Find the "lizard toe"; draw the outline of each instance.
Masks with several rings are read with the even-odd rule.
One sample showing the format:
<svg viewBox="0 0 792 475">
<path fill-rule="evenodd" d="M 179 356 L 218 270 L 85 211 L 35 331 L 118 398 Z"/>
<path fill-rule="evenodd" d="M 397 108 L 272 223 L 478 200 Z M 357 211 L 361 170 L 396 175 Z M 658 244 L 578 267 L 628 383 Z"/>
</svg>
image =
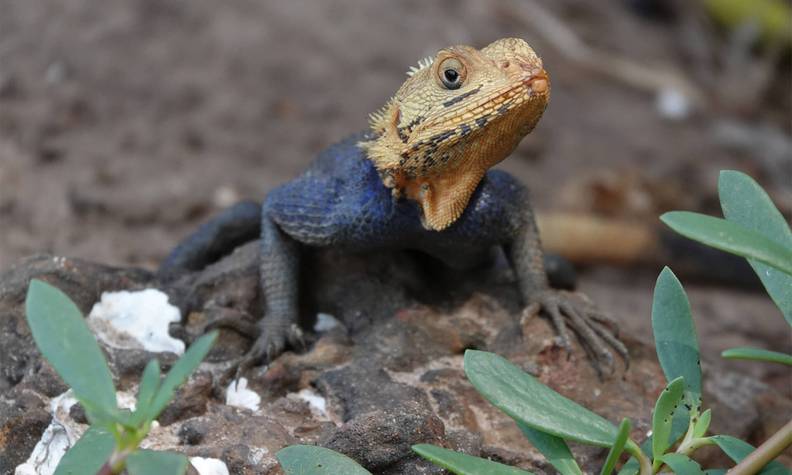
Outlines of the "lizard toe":
<svg viewBox="0 0 792 475">
<path fill-rule="evenodd" d="M 249 338 L 259 338 L 261 330 L 255 322 L 253 318 L 250 314 L 231 308 L 213 305 L 205 308 L 205 314 L 208 322 L 204 325 L 202 333 L 205 333 L 214 329 L 223 328 L 229 329 Z"/>
<path fill-rule="evenodd" d="M 626 347 L 619 339 L 614 328 L 618 328 L 609 317 L 597 309 L 589 299 L 583 295 L 575 292 L 549 290 L 536 296 L 535 300 L 523 313 L 523 319 L 530 315 L 529 310 L 534 313 L 537 305 L 549 318 L 558 335 L 559 346 L 571 353 L 571 345 L 567 329 L 571 329 L 577 336 L 592 365 L 600 377 L 613 374 L 616 368 L 614 353 L 618 354 L 625 362 L 625 371 L 629 366 L 629 355 Z"/>
<path fill-rule="evenodd" d="M 307 344 L 304 332 L 302 330 L 297 324 L 291 324 L 287 330 L 286 339 L 291 347 L 301 351 L 303 351 L 307 348 Z"/>
</svg>

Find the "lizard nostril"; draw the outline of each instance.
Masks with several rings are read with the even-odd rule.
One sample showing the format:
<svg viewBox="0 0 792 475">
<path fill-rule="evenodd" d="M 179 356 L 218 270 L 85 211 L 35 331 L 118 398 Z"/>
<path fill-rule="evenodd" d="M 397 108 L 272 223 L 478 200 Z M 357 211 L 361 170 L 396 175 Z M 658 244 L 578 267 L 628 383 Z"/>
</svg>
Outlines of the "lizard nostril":
<svg viewBox="0 0 792 475">
<path fill-rule="evenodd" d="M 502 68 L 504 69 L 508 69 L 510 66 L 510 62 L 507 60 L 502 63 Z"/>
</svg>

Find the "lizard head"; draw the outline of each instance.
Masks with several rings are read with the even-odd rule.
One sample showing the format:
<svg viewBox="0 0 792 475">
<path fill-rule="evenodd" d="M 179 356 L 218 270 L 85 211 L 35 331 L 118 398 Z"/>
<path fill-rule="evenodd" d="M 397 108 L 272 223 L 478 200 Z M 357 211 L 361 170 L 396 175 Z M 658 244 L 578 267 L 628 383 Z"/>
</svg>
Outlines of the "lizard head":
<svg viewBox="0 0 792 475">
<path fill-rule="evenodd" d="M 467 46 L 454 46 L 441 50 L 433 57 L 421 61 L 409 71 L 407 80 L 381 110 L 371 115 L 372 139 L 361 143 L 381 175 L 384 184 L 398 197 L 404 196 L 418 202 L 422 208 L 424 228 L 435 230 L 445 229 L 460 217 L 477 186 L 489 168 L 506 158 L 537 123 L 549 101 L 549 79 L 540 59 L 529 45 L 521 39 L 509 38 L 499 40 L 480 50 Z"/>
</svg>

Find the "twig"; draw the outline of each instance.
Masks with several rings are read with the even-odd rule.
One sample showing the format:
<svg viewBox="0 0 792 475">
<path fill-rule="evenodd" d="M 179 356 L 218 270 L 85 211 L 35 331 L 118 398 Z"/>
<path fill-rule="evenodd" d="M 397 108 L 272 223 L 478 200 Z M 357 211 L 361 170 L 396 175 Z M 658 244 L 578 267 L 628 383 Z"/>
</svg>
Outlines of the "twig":
<svg viewBox="0 0 792 475">
<path fill-rule="evenodd" d="M 700 108 L 707 106 L 706 96 L 697 86 L 676 71 L 644 65 L 588 46 L 575 33 L 550 11 L 534 0 L 521 0 L 521 3 L 528 4 L 527 8 L 518 7 L 514 9 L 523 21 L 532 25 L 535 30 L 566 57 L 602 74 L 615 78 L 626 84 L 638 89 L 654 93 L 670 89 L 675 89 L 685 96 L 692 104 Z"/>
<path fill-rule="evenodd" d="M 726 473 L 729 475 L 751 475 L 756 473 L 774 459 L 784 450 L 792 444 L 792 419 L 788 423 L 745 458 L 737 465 Z"/>
</svg>

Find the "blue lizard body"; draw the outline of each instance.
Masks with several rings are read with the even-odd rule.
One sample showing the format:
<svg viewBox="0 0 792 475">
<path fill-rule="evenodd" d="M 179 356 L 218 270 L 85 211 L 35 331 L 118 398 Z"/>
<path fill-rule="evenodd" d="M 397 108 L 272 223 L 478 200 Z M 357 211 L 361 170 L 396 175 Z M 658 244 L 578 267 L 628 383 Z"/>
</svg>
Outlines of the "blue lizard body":
<svg viewBox="0 0 792 475">
<path fill-rule="evenodd" d="M 354 135 L 322 152 L 308 169 L 299 177 L 271 191 L 264 202 L 263 213 L 274 221 L 284 233 L 304 244 L 317 247 L 332 246 L 343 249 L 365 251 L 380 249 L 410 248 L 430 252 L 441 249 L 448 253 L 478 253 L 492 246 L 506 244 L 521 225 L 519 205 L 524 188 L 514 177 L 504 171 L 490 170 L 482 181 L 460 219 L 443 231 L 426 230 L 421 223 L 419 205 L 407 199 L 394 200 L 389 189 L 384 186 L 376 169 L 357 144 L 364 136 Z"/>
<path fill-rule="evenodd" d="M 252 361 L 275 358 L 288 344 L 299 345 L 303 336 L 296 324 L 299 304 L 298 274 L 302 247 L 330 247 L 356 252 L 384 249 L 411 249 L 425 252 L 457 269 L 480 264 L 492 256 L 493 249 L 501 248 L 515 271 L 521 292 L 532 312 L 545 309 L 562 338 L 561 344 L 568 347 L 564 326 L 569 324 L 593 350 L 596 369 L 611 367 L 612 356 L 602 343 L 603 339 L 626 358 L 626 350 L 601 321 L 602 315 L 586 303 L 580 304 L 571 295 L 550 289 L 543 263 L 543 255 L 526 188 L 513 176 L 502 170 L 489 170 L 476 188 L 466 209 L 458 220 L 444 230 L 429 230 L 422 225 L 420 207 L 416 202 L 403 198 L 397 200 L 383 183 L 378 171 L 358 144 L 366 134 L 357 134 L 324 150 L 303 174 L 271 191 L 261 205 L 245 202 L 230 208 L 203 225 L 179 245 L 164 262 L 160 270 L 163 277 L 199 269 L 245 242 L 260 237 L 260 275 L 265 317 L 260 322 L 261 333 L 249 354 Z"/>
<path fill-rule="evenodd" d="M 331 247 L 353 251 L 369 251 L 381 249 L 410 249 L 425 252 L 456 268 L 480 264 L 500 247 L 513 269 L 529 316 L 543 312 L 549 317 L 564 347 L 569 347 L 567 325 L 576 332 L 597 363 L 597 368 L 612 367 L 611 347 L 626 356 L 624 345 L 612 334 L 601 313 L 582 295 L 551 289 L 545 271 L 542 248 L 526 188 L 510 174 L 490 168 L 505 158 L 536 124 L 549 101 L 549 79 L 538 56 L 523 40 L 508 37 L 479 50 L 463 45 L 440 50 L 434 60 L 421 63 L 382 110 L 372 116 L 371 132 L 354 135 L 323 151 L 303 174 L 270 192 L 262 204 L 243 202 L 214 217 L 176 247 L 160 268 L 162 278 L 200 269 L 247 241 L 260 238 L 260 285 L 264 306 L 257 339 L 247 356 L 249 363 L 274 358 L 289 344 L 298 345 L 302 338 L 298 323 L 300 258 L 305 247 Z"/>
</svg>

